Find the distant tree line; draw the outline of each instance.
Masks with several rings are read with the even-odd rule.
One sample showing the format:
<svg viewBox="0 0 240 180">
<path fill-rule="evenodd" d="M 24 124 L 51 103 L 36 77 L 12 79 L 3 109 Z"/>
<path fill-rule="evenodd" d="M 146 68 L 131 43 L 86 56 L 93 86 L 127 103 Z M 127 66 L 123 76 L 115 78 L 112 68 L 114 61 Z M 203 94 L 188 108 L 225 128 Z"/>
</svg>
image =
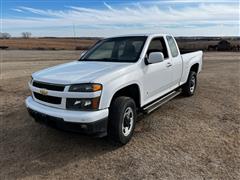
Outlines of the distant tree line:
<svg viewBox="0 0 240 180">
<path fill-rule="evenodd" d="M 9 33 L 3 32 L 5 33 L 0 32 L 0 38 L 3 39 L 7 39 L 11 38 L 11 35 Z"/>
<path fill-rule="evenodd" d="M 10 39 L 11 38 L 11 34 L 6 32 L 0 32 L 0 39 Z M 32 34 L 31 32 L 23 32 L 21 33 L 22 37 L 22 38 L 29 39 L 27 38 L 31 38 Z"/>
<path fill-rule="evenodd" d="M 22 32 L 22 37 L 26 39 L 30 38 L 32 36 L 31 32 Z"/>
</svg>

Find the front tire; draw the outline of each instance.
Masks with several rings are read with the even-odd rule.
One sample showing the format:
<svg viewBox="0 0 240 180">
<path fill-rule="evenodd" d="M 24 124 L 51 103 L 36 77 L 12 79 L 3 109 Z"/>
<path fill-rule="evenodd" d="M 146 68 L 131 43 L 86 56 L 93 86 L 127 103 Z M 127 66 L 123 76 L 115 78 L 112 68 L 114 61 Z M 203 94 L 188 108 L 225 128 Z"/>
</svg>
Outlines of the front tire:
<svg viewBox="0 0 240 180">
<path fill-rule="evenodd" d="M 136 107 L 134 100 L 130 97 L 120 96 L 113 100 L 113 101 L 110 107 L 109 118 L 108 131 L 108 135 L 110 139 L 114 141 L 123 145 L 128 143 L 132 136 L 134 131 L 136 119 L 137 118 Z"/>
<path fill-rule="evenodd" d="M 183 85 L 182 90 L 183 90 L 183 94 L 188 97 L 194 95 L 195 89 L 196 91 L 197 81 L 197 76 L 196 72 L 192 71 L 190 71 L 187 82 Z"/>
</svg>

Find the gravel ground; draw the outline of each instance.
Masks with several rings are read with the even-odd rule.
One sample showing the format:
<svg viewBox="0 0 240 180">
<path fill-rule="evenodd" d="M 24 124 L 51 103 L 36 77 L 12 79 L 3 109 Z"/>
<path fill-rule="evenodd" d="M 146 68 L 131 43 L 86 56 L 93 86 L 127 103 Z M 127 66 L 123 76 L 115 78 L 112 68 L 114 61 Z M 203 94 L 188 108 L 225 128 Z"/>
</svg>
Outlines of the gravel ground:
<svg viewBox="0 0 240 180">
<path fill-rule="evenodd" d="M 27 85 L 31 73 L 42 68 L 66 62 L 78 58 L 80 52 L 74 51 L 0 51 L 1 57 L 0 103 L 1 107 L 0 116 L 0 179 L 110 179 L 236 179 L 240 179 L 240 75 L 240 53 L 225 52 L 221 53 L 205 53 L 203 72 L 199 75 L 198 88 L 195 95 L 189 98 L 179 96 L 164 105 L 149 115 L 140 117 L 136 127 L 135 133 L 130 143 L 122 147 L 118 147 L 111 144 L 105 139 L 99 139 L 57 130 L 35 123 L 29 116 L 24 105 L 25 98 L 30 94 Z"/>
</svg>

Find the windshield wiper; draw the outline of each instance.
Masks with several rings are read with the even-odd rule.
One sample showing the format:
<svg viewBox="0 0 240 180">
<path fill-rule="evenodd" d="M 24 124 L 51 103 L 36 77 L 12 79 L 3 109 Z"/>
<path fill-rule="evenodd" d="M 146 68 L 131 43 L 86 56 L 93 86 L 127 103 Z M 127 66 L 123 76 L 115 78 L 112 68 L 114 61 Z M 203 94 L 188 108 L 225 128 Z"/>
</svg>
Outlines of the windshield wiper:
<svg viewBox="0 0 240 180">
<path fill-rule="evenodd" d="M 78 61 L 89 61 L 104 62 L 113 62 L 128 63 L 133 63 L 136 61 L 132 61 L 120 59 L 108 58 L 94 59 L 89 59 L 85 58 L 87 59 L 81 59 Z"/>
<path fill-rule="evenodd" d="M 81 59 L 79 60 L 86 61 L 107 61 L 111 62 L 114 61 L 119 62 L 120 60 L 119 59 L 107 58 L 102 58 L 100 59 Z"/>
<path fill-rule="evenodd" d="M 115 61 L 119 62 L 119 59 L 109 58 L 103 58 L 99 60 L 102 61 Z"/>
</svg>

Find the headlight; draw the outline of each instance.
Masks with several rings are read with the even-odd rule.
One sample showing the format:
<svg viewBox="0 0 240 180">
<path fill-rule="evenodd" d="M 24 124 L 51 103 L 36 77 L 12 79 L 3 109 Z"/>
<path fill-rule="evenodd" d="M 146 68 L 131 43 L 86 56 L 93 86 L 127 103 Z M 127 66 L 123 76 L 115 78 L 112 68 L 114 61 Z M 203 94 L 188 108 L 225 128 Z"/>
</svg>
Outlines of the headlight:
<svg viewBox="0 0 240 180">
<path fill-rule="evenodd" d="M 66 108 L 70 110 L 98 110 L 99 107 L 100 97 L 95 97 L 97 98 L 67 98 L 66 101 Z"/>
<path fill-rule="evenodd" d="M 71 85 L 69 89 L 70 92 L 94 92 L 102 90 L 102 86 L 101 84 L 91 83 L 84 83 L 86 84 L 81 84 Z"/>
</svg>

